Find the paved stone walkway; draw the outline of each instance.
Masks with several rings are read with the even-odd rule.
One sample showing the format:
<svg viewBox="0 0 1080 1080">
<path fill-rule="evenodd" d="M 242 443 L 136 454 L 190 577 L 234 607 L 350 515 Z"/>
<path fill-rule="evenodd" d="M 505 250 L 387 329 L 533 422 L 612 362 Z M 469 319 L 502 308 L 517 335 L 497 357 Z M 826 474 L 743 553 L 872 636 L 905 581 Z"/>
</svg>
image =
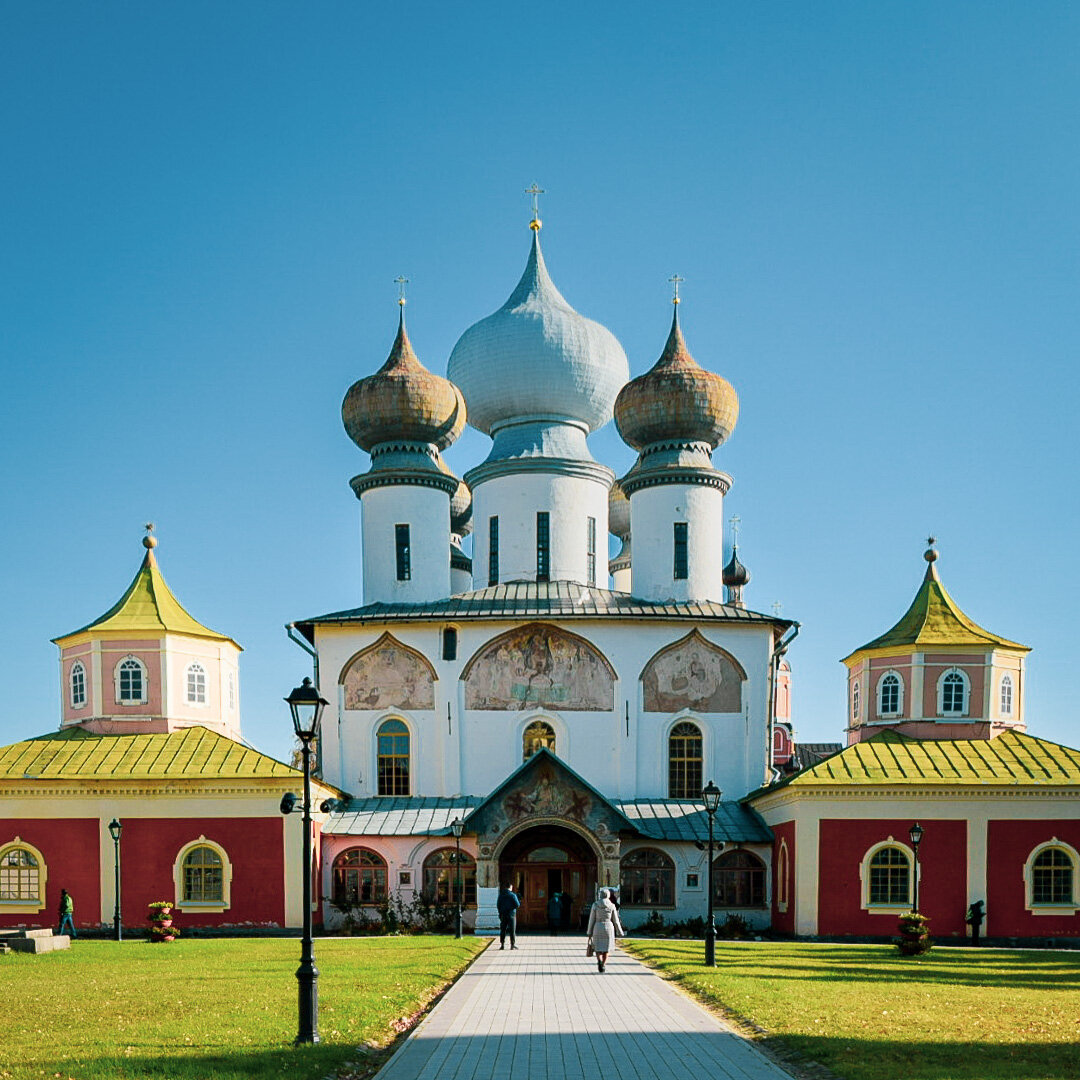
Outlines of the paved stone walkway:
<svg viewBox="0 0 1080 1080">
<path fill-rule="evenodd" d="M 381 1070 L 375 1080 L 704 1080 L 790 1080 L 790 1075 L 769 1061 L 750 1043 L 621 950 L 611 952 L 605 974 L 598 974 L 594 960 L 586 959 L 584 937 L 522 937 L 517 951 L 500 950 L 496 940 L 477 960 Z"/>
</svg>

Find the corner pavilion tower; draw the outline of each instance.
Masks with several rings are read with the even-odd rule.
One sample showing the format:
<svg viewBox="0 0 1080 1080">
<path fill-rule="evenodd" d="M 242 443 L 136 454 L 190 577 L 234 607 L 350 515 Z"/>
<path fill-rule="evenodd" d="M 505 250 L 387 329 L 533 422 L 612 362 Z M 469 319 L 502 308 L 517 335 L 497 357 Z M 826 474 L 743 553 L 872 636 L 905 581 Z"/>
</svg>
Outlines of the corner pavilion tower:
<svg viewBox="0 0 1080 1080">
<path fill-rule="evenodd" d="M 501 308 L 464 331 L 449 357 L 446 379 L 421 369 L 401 324 L 387 365 L 353 385 L 342 408 L 346 430 L 372 463 L 352 484 L 363 504 L 364 605 L 296 622 L 317 652 L 326 709 L 321 744 L 323 779 L 353 796 L 322 828 L 324 917 L 332 925 L 340 904 L 376 905 L 392 894 L 448 900 L 453 891 L 451 821 L 464 820 L 464 896 L 469 922 L 490 925 L 499 880 L 513 881 L 523 896 L 522 924 L 542 924 L 551 893 L 569 895 L 574 924 L 600 884 L 623 885 L 623 907 L 668 910 L 681 918 L 705 912 L 707 867 L 698 843 L 708 835 L 700 790 L 711 779 L 725 792 L 716 827 L 731 856 L 730 906 L 744 908 L 739 882 L 757 882 L 747 917 L 764 925 L 769 833 L 738 801 L 769 776 L 771 661 L 790 621 L 724 602 L 722 500 L 732 480 L 712 465 L 711 455 L 734 428 L 739 403 L 732 385 L 692 360 L 676 318 L 658 363 L 631 383 L 626 353 L 611 331 L 575 311 L 558 290 L 544 262 L 535 212 L 525 271 Z M 586 437 L 610 421 L 614 410 L 621 435 L 641 454 L 623 481 L 592 455 Z M 470 424 L 493 440 L 487 458 L 457 480 L 439 455 L 459 433 L 466 413 Z M 607 543 L 609 526 L 624 541 L 610 588 Z M 460 543 L 471 511 L 474 542 L 470 581 Z"/>
</svg>

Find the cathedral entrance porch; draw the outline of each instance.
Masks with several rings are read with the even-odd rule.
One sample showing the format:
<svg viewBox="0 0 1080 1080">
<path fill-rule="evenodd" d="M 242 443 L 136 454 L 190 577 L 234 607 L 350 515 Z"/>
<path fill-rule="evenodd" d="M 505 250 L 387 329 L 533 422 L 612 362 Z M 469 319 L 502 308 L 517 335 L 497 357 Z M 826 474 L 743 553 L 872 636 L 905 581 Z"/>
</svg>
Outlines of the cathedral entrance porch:
<svg viewBox="0 0 1080 1080">
<path fill-rule="evenodd" d="M 557 893 L 561 898 L 559 922 L 562 928 L 573 930 L 581 928 L 582 917 L 595 897 L 599 870 L 598 856 L 583 836 L 568 828 L 553 824 L 542 824 L 520 832 L 508 842 L 499 857 L 499 880 L 511 883 L 522 901 L 518 913 L 518 928 L 524 930 L 546 929 L 549 924 L 548 904 Z"/>
</svg>

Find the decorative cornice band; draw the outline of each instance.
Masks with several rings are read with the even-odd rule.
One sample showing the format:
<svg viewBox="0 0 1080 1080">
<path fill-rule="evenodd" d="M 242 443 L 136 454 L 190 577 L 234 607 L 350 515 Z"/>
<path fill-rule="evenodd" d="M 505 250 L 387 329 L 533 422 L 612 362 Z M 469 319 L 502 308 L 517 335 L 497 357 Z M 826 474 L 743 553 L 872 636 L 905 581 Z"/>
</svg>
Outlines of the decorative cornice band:
<svg viewBox="0 0 1080 1080">
<path fill-rule="evenodd" d="M 731 476 L 718 470 L 672 468 L 654 472 L 638 471 L 623 478 L 620 482 L 625 493 L 629 498 L 637 491 L 648 487 L 677 484 L 707 486 L 719 489 L 725 496 L 734 482 Z"/>
<path fill-rule="evenodd" d="M 392 472 L 388 470 L 384 471 L 373 470 L 350 479 L 350 486 L 359 499 L 367 491 L 382 487 L 399 486 L 420 486 L 429 487 L 443 492 L 450 496 L 457 490 L 459 480 L 443 473 L 414 472 L 401 470 Z"/>
<path fill-rule="evenodd" d="M 503 459 L 484 462 L 465 473 L 464 479 L 470 488 L 489 480 L 504 476 L 509 476 L 527 473 L 543 473 L 581 478 L 602 484 L 608 490 L 615 479 L 614 471 L 599 463 L 572 459 L 543 457 L 527 457 L 529 458 Z"/>
</svg>

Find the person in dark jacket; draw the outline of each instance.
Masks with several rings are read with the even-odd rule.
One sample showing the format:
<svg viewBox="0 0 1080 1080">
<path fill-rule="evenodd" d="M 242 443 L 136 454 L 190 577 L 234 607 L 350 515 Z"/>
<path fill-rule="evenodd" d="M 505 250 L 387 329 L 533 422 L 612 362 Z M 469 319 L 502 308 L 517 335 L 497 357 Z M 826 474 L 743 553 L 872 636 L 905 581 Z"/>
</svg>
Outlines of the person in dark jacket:
<svg viewBox="0 0 1080 1080">
<path fill-rule="evenodd" d="M 61 889 L 58 907 L 59 925 L 58 935 L 65 934 L 65 926 L 69 935 L 72 939 L 77 937 L 73 922 L 73 901 L 66 889 Z"/>
<path fill-rule="evenodd" d="M 559 928 L 562 922 L 562 895 L 558 892 L 553 892 L 547 904 L 547 917 L 549 932 L 551 936 L 556 936 Z"/>
<path fill-rule="evenodd" d="M 520 903 L 520 899 L 513 891 L 512 885 L 507 883 L 501 886 L 497 901 L 497 909 L 500 919 L 500 949 L 505 949 L 506 936 L 510 937 L 511 949 L 517 949 L 516 942 L 516 913 Z"/>
</svg>

